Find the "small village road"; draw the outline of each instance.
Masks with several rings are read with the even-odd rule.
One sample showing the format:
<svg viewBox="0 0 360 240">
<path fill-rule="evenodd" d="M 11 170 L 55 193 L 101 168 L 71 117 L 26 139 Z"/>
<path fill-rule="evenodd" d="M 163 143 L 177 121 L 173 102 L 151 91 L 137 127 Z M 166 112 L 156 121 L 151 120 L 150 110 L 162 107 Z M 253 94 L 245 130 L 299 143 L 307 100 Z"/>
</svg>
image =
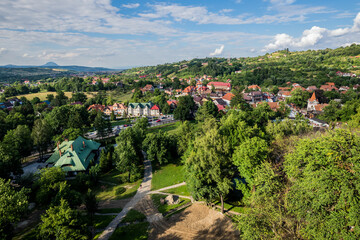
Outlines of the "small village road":
<svg viewBox="0 0 360 240">
<path fill-rule="evenodd" d="M 109 239 L 121 221 L 132 208 L 144 197 L 150 192 L 151 186 L 152 174 L 152 170 L 151 161 L 147 159 L 146 154 L 144 151 L 143 154 L 145 159 L 144 162 L 145 171 L 144 172 L 144 178 L 140 188 L 138 190 L 135 196 L 127 203 L 123 209 L 113 220 L 106 228 L 99 237 L 98 240 L 105 240 Z"/>
</svg>

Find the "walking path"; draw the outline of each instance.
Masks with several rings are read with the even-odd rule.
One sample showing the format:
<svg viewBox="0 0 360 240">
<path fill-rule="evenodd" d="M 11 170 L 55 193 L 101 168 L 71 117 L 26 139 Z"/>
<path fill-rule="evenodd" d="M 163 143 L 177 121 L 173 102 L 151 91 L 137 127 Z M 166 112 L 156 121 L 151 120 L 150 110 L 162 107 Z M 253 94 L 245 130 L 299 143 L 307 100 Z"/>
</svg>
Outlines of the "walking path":
<svg viewBox="0 0 360 240">
<path fill-rule="evenodd" d="M 132 208 L 145 196 L 149 193 L 151 188 L 152 172 L 152 168 L 150 160 L 147 159 L 145 152 L 143 152 L 144 158 L 144 164 L 145 168 L 144 177 L 143 181 L 141 185 L 142 187 L 138 189 L 138 190 L 135 196 L 126 204 L 124 208 L 113 220 L 106 228 L 99 237 L 98 240 L 105 240 L 109 239 L 121 221 Z"/>
</svg>

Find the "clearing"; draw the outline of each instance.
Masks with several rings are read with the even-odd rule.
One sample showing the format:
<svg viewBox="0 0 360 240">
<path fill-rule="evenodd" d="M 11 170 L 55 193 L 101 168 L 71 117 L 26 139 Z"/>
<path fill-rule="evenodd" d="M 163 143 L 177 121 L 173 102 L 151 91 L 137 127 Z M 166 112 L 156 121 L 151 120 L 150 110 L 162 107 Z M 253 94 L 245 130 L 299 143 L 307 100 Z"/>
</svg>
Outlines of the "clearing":
<svg viewBox="0 0 360 240">
<path fill-rule="evenodd" d="M 153 172 L 152 185 L 151 190 L 155 190 L 174 185 L 183 182 L 185 179 L 183 172 L 183 167 L 182 165 L 168 164 L 169 165 L 162 166 L 158 169 Z"/>
</svg>

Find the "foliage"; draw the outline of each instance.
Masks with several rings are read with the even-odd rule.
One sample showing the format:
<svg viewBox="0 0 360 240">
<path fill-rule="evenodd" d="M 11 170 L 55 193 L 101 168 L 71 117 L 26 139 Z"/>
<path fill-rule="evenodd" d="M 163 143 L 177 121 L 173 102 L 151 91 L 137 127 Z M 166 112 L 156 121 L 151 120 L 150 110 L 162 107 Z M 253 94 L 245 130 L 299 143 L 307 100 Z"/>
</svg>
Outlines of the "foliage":
<svg viewBox="0 0 360 240">
<path fill-rule="evenodd" d="M 198 110 L 196 114 L 196 120 L 199 121 L 203 121 L 206 119 L 204 118 L 212 117 L 217 118 L 219 115 L 218 109 L 214 102 L 210 100 L 211 101 L 206 101 Z"/>
<path fill-rule="evenodd" d="M 274 137 L 275 138 L 281 138 L 286 136 L 295 135 L 299 135 L 310 132 L 313 128 L 309 125 L 307 120 L 303 118 L 304 119 L 301 119 L 291 120 L 287 118 L 281 121 L 274 121 L 276 122 L 269 121 L 266 127 L 266 131 L 269 135 Z"/>
<path fill-rule="evenodd" d="M 304 238 L 315 239 L 356 239 L 360 237 L 359 222 L 360 217 L 358 200 L 360 196 L 358 191 L 360 180 L 357 173 L 360 165 L 359 156 L 360 137 L 348 131 L 342 130 L 338 130 L 314 139 L 304 139 L 299 142 L 294 152 L 289 154 L 286 158 L 285 164 L 285 170 L 291 182 L 291 186 L 286 196 L 287 208 L 301 223 L 301 228 L 300 233 Z"/>
<path fill-rule="evenodd" d="M 88 234 L 84 225 L 81 220 L 80 214 L 76 210 L 72 210 L 69 205 L 65 200 L 61 200 L 60 205 L 49 208 L 44 215 L 41 216 L 41 222 L 39 228 L 39 237 L 42 239 L 55 239 L 84 240 L 88 239 Z"/>
<path fill-rule="evenodd" d="M 11 185 L 10 180 L 7 181 L 1 178 L 0 179 L 0 239 L 12 239 L 13 235 L 13 224 L 20 220 L 23 215 L 27 209 L 28 205 L 28 195 L 27 197 L 28 189 L 23 188 L 19 191 L 15 190 Z"/>
<path fill-rule="evenodd" d="M 287 99 L 287 103 L 292 103 L 301 108 L 304 108 L 307 104 L 307 102 L 310 96 L 308 91 L 303 91 L 303 90 L 299 88 L 300 89 L 296 89 L 291 93 L 291 97 Z"/>
<path fill-rule="evenodd" d="M 156 164 L 162 165 L 167 163 L 176 158 L 177 152 L 176 146 L 176 142 L 174 141 L 173 137 L 166 132 L 162 132 L 161 129 L 159 132 L 153 133 L 147 134 L 147 135 L 143 143 L 144 150 L 145 150 L 149 159 L 150 160 Z"/>
<path fill-rule="evenodd" d="M 38 119 L 37 121 L 36 119 L 34 126 L 32 130 L 32 134 L 31 134 L 34 144 L 37 148 L 39 152 L 40 156 L 40 158 L 42 158 L 44 153 L 48 150 L 47 149 L 50 144 L 52 132 L 50 125 L 48 124 L 47 120 L 43 119 Z"/>
<path fill-rule="evenodd" d="M 192 119 L 195 108 L 195 104 L 193 99 L 191 96 L 187 95 L 188 96 L 182 96 L 178 98 L 178 102 L 177 107 L 174 112 L 174 117 L 175 119 L 183 121 Z"/>
<path fill-rule="evenodd" d="M 94 126 L 97 131 L 97 135 L 101 137 L 102 138 L 106 137 L 107 135 L 111 133 L 112 129 L 110 120 L 106 119 L 103 113 L 99 111 L 96 116 L 94 122 Z"/>
<path fill-rule="evenodd" d="M 215 119 L 207 119 L 202 127 L 202 134 L 196 137 L 194 142 L 194 146 L 192 149 L 185 162 L 186 175 L 188 187 L 191 194 L 196 200 L 200 199 L 204 199 L 208 202 L 211 202 L 216 199 L 221 198 L 222 202 L 225 195 L 228 194 L 231 188 L 231 180 L 233 173 L 229 167 L 229 144 L 226 142 L 224 137 L 220 135 L 218 127 Z"/>
</svg>

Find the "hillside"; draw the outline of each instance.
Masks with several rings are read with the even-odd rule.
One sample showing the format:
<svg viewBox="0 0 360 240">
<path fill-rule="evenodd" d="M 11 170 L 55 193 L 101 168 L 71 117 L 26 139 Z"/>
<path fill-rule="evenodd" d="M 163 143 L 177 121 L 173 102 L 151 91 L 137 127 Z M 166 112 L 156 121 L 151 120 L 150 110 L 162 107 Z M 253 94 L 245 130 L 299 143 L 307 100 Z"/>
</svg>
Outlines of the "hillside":
<svg viewBox="0 0 360 240">
<path fill-rule="evenodd" d="M 314 50 L 292 52 L 284 50 L 266 54 L 262 56 L 245 58 L 229 58 L 231 59 L 219 58 L 191 59 L 192 60 L 146 67 L 133 68 L 125 71 L 128 75 L 147 75 L 151 77 L 155 77 L 160 73 L 162 78 L 170 78 L 174 77 L 183 78 L 187 78 L 201 76 L 205 74 L 213 77 L 217 77 L 221 82 L 231 78 L 233 84 L 238 85 L 256 84 L 261 85 L 282 85 L 289 81 L 293 82 L 296 81 L 306 86 L 311 85 L 317 85 L 327 81 L 335 76 L 336 71 L 353 73 L 359 75 L 360 73 L 360 45 L 353 44 L 351 46 L 334 49 Z"/>
</svg>

